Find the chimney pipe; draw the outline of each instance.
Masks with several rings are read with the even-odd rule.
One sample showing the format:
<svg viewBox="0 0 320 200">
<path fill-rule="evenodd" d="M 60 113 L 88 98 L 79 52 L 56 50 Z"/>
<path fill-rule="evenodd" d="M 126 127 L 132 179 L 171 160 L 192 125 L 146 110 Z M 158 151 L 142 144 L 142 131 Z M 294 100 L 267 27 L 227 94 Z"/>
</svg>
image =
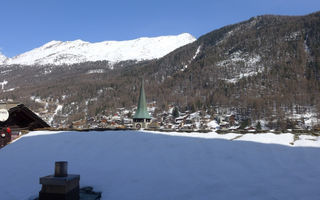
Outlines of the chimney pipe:
<svg viewBox="0 0 320 200">
<path fill-rule="evenodd" d="M 59 161 L 55 162 L 55 171 L 54 176 L 57 177 L 67 177 L 68 175 L 68 171 L 67 173 L 68 169 L 67 170 L 68 166 L 68 162 L 66 161 Z"/>
</svg>

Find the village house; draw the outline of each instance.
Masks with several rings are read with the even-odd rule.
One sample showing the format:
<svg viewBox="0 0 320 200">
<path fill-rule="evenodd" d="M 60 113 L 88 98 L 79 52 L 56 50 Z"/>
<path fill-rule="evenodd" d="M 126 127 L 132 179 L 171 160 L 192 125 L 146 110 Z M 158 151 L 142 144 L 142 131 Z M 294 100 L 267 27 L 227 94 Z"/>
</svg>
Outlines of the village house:
<svg viewBox="0 0 320 200">
<path fill-rule="evenodd" d="M 28 130 L 32 130 L 40 128 L 46 128 L 50 126 L 37 115 L 28 108 L 22 104 L 11 102 L 2 102 L 0 105 L 0 148 L 4 146 L 21 135 L 24 132 Z"/>
</svg>

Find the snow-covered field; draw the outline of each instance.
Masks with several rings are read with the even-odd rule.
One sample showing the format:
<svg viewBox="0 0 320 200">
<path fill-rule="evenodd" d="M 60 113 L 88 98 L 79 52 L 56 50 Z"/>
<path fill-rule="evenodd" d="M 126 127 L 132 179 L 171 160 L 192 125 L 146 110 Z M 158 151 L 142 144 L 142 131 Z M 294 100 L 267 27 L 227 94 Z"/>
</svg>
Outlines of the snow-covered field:
<svg viewBox="0 0 320 200">
<path fill-rule="evenodd" d="M 229 134 L 221 135 L 214 133 L 203 134 L 197 133 L 168 133 L 125 131 L 86 132 L 38 132 L 31 133 L 0 150 L 0 172 L 0 200 L 16 200 L 31 199 L 37 195 L 41 188 L 39 177 L 54 173 L 54 162 L 64 160 L 69 162 L 69 173 L 82 175 L 80 181 L 81 186 L 93 186 L 95 191 L 101 191 L 103 199 L 110 200 L 118 199 L 161 200 L 165 199 L 184 200 L 193 199 L 197 200 L 206 199 L 246 199 L 291 199 L 319 199 L 320 195 L 319 185 L 320 181 L 320 142 L 318 137 L 308 136 L 302 136 L 291 145 L 294 138 L 292 134 L 275 135 L 271 133 L 265 134 L 247 134 L 243 136 L 236 134 Z"/>
</svg>

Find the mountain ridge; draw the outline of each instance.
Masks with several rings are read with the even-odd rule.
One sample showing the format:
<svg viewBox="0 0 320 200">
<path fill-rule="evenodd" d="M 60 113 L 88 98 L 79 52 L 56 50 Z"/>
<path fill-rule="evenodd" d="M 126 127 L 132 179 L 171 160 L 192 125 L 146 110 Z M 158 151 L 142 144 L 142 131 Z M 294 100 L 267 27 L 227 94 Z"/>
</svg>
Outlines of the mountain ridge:
<svg viewBox="0 0 320 200">
<path fill-rule="evenodd" d="M 160 58 L 174 50 L 182 46 L 195 41 L 195 37 L 188 33 L 184 33 L 173 36 L 143 37 L 132 40 L 120 41 L 105 41 L 93 43 L 80 40 L 80 39 L 72 41 L 59 41 L 53 40 L 41 46 L 11 58 L 6 58 L 0 55 L 0 65 L 12 65 L 16 64 L 25 65 L 50 65 L 73 64 L 88 62 L 102 61 L 104 60 L 109 62 L 112 64 L 128 60 L 133 60 L 140 61 Z"/>
</svg>

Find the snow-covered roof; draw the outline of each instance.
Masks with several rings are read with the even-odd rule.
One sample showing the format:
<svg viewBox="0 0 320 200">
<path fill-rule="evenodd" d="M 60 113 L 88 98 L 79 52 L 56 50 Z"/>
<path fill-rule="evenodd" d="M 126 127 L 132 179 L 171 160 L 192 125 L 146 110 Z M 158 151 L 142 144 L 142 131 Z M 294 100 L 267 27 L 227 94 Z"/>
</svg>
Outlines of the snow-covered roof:
<svg viewBox="0 0 320 200">
<path fill-rule="evenodd" d="M 205 134 L 193 133 L 168 133 L 125 131 L 93 132 L 56 132 L 40 131 L 31 133 L 0 150 L 1 170 L 0 187 L 1 199 L 34 199 L 40 190 L 39 178 L 53 173 L 53 162 L 64 160 L 68 161 L 68 173 L 81 174 L 80 186 L 93 186 L 95 190 L 102 192 L 102 199 L 114 200 L 119 199 L 187 199 L 191 200 L 206 199 L 300 199 L 317 200 L 320 195 L 319 187 L 320 143 L 319 137 L 313 136 L 300 136 L 299 140 L 290 145 L 294 138 L 294 134 L 250 134 L 242 135 L 233 133 L 220 135 L 214 132 Z"/>
</svg>

